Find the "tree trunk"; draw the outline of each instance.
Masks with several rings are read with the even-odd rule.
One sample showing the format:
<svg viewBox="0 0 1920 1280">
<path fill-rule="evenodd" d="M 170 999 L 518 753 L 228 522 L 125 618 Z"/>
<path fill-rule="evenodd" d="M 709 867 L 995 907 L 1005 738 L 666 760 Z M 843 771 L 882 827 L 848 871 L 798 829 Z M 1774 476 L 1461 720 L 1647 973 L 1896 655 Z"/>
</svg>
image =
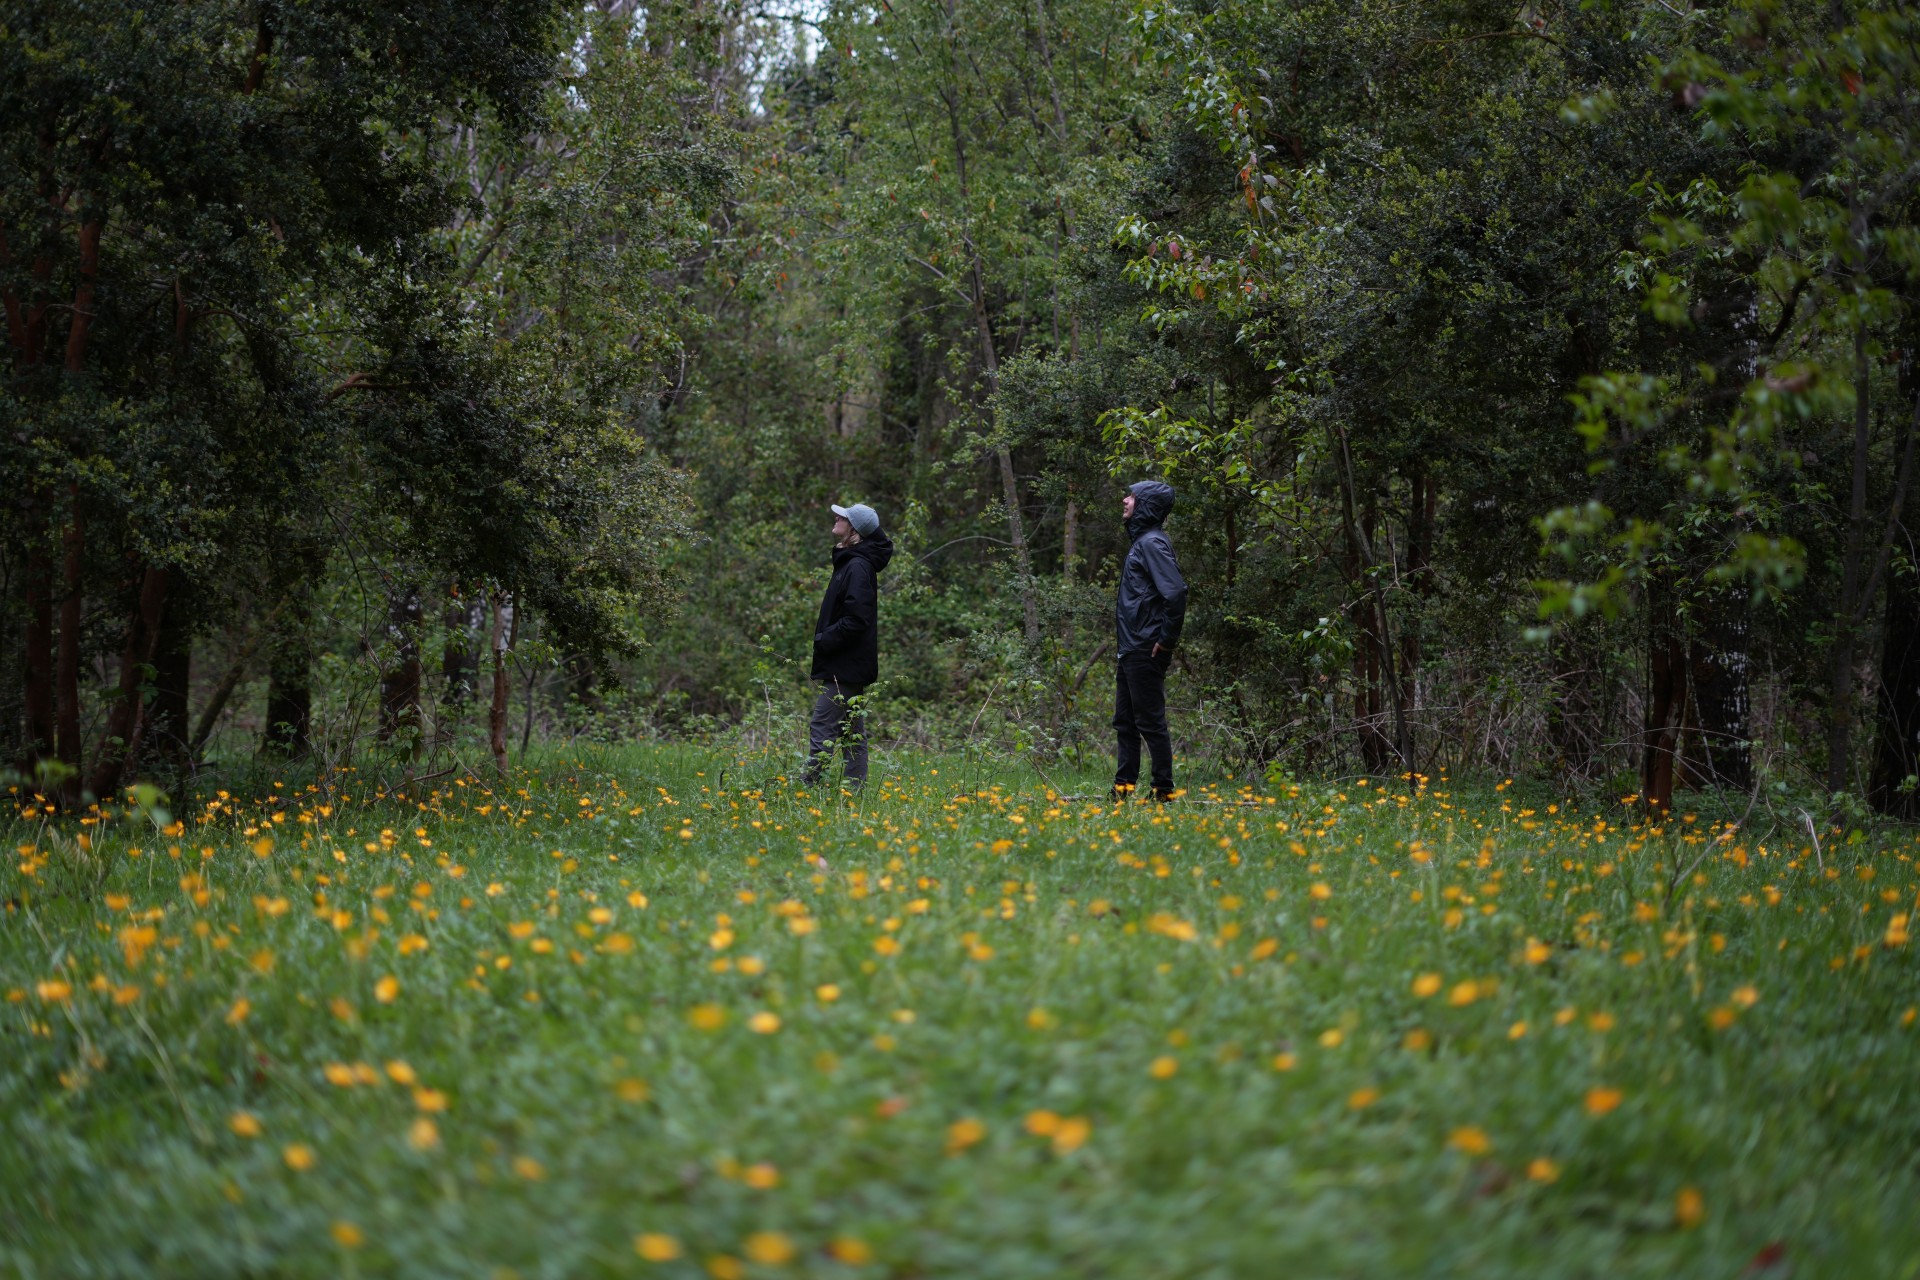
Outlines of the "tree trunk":
<svg viewBox="0 0 1920 1280">
<path fill-rule="evenodd" d="M 192 632 L 182 585 L 175 573 L 162 619 L 153 663 L 155 693 L 149 706 L 147 727 L 143 739 L 150 754 L 164 761 L 171 772 L 184 775 L 192 765 L 188 751 Z"/>
<path fill-rule="evenodd" d="M 1907 821 L 1920 820 L 1920 783 L 1909 785 L 1908 779 L 1920 777 L 1920 581 L 1916 581 L 1916 568 L 1910 561 L 1888 577 L 1884 644 L 1880 676 L 1875 757 L 1870 786 L 1870 802 L 1878 812 Z"/>
<path fill-rule="evenodd" d="M 267 728 L 261 737 L 261 753 L 287 760 L 305 760 L 313 750 L 313 600 L 304 582 L 296 586 L 269 631 L 267 658 Z"/>
<path fill-rule="evenodd" d="M 441 668 L 444 685 L 443 702 L 452 710 L 463 708 L 476 693 L 479 663 L 474 644 L 475 637 L 485 620 L 485 604 L 481 598 L 466 599 L 455 589 L 449 596 L 443 616 L 445 632 Z"/>
<path fill-rule="evenodd" d="M 1920 820 L 1920 781 L 1909 787 L 1907 779 L 1920 777 L 1920 566 L 1910 552 L 1888 572 L 1874 761 L 1870 782 L 1870 803 L 1878 812 L 1907 821 Z M 1908 432 L 1917 430 L 1913 420 L 1920 420 L 1920 355 L 1911 326 L 1899 353 L 1899 390 L 1902 402 L 1915 406 Z M 1920 505 L 1909 488 L 1903 489 L 1895 482 L 1901 506 L 1896 515 L 1895 544 L 1911 549 Z"/>
<path fill-rule="evenodd" d="M 1671 811 L 1684 728 L 1691 715 L 1688 703 L 1689 684 L 1686 678 L 1686 647 L 1671 592 L 1657 586 L 1650 593 L 1646 711 L 1642 736 L 1641 793 L 1649 813 L 1663 815 Z"/>
<path fill-rule="evenodd" d="M 69 485 L 70 509 L 63 539 L 63 569 L 59 635 L 54 665 L 55 748 L 57 758 L 71 772 L 62 787 L 62 802 L 69 804 L 78 799 L 82 750 L 78 685 L 83 602 L 81 593 L 85 528 L 80 510 L 78 485 Z"/>
<path fill-rule="evenodd" d="M 511 595 L 496 592 L 493 597 L 490 645 L 492 656 L 492 686 L 489 710 L 489 742 L 498 775 L 504 780 L 508 770 L 507 727 L 510 687 L 506 658 L 517 636 L 518 618 Z"/>
<path fill-rule="evenodd" d="M 1080 511 L 1077 501 L 1070 497 L 1065 506 L 1062 549 L 1062 574 L 1070 580 L 1076 577 L 1076 559 L 1078 555 L 1078 540 Z"/>
<path fill-rule="evenodd" d="M 26 719 L 26 741 L 22 761 L 23 772 L 32 780 L 37 766 L 53 755 L 55 739 L 53 566 L 38 536 L 33 536 L 27 553 L 25 571 L 24 699 Z"/>
<path fill-rule="evenodd" d="M 990 402 L 997 397 L 999 369 L 997 351 L 990 320 L 982 256 L 972 234 L 971 208 L 965 133 L 959 116 L 957 52 L 952 48 L 954 24 L 953 0 L 946 0 L 950 79 L 941 94 L 946 106 L 956 164 L 955 171 L 964 220 L 963 239 L 969 253 L 970 299 Z M 1008 445 L 1000 443 L 995 450 L 1009 526 L 1009 539 L 1020 578 L 1025 632 L 1028 643 L 1037 644 L 1040 638 L 1038 608 L 1015 468 Z"/>
<path fill-rule="evenodd" d="M 143 687 L 158 646 L 168 596 L 169 570 L 148 565 L 141 573 L 137 600 L 128 620 L 116 694 L 96 756 L 95 768 L 87 789 L 103 802 L 117 794 L 139 749 L 147 716 Z"/>
<path fill-rule="evenodd" d="M 1842 570 L 1841 594 L 1831 646 L 1829 680 L 1827 791 L 1834 794 L 1846 790 L 1851 768 L 1851 735 L 1855 706 L 1855 661 L 1860 589 L 1865 554 L 1867 477 L 1871 439 L 1869 408 L 1870 376 L 1866 329 L 1863 321 L 1855 334 L 1855 385 L 1856 397 L 1849 520 Z"/>
<path fill-rule="evenodd" d="M 382 741 L 389 741 L 397 734 L 419 734 L 421 715 L 422 671 L 420 655 L 419 632 L 423 612 L 418 589 L 408 585 L 389 594 L 387 636 L 392 651 L 382 678 L 378 737 Z"/>
<path fill-rule="evenodd" d="M 1690 689 L 1691 722 L 1697 729 L 1682 775 L 1688 785 L 1720 787 L 1743 792 L 1751 790 L 1753 783 L 1749 714 L 1749 625 L 1744 603 L 1735 593 L 1723 593 L 1707 603 L 1702 624 L 1687 641 L 1687 673 Z"/>
</svg>

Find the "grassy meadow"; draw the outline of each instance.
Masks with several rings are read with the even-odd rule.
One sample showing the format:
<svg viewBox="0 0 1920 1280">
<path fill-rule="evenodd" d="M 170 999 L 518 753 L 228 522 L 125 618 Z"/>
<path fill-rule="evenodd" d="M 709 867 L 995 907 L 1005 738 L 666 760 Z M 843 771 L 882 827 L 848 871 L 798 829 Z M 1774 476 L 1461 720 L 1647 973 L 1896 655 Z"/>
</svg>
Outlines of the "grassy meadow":
<svg viewBox="0 0 1920 1280">
<path fill-rule="evenodd" d="M 292 779 L 204 797 L 174 813 L 111 809 L 76 826 L 17 794 L 0 881 L 0 1273 L 8 1276 L 953 1277 L 1605 1276 L 1890 1277 L 1920 1275 L 1920 983 L 1907 929 L 1920 881 L 1912 833 L 1766 832 L 1685 814 L 1645 827 L 1622 802 L 1554 803 L 1504 785 L 1197 787 L 1172 806 L 1107 804 L 1099 781 L 945 757 L 883 754 L 864 796 L 797 790 L 764 760 L 653 747 L 545 757 L 504 787 L 461 773 L 393 798 L 351 778 L 323 792 Z"/>
</svg>

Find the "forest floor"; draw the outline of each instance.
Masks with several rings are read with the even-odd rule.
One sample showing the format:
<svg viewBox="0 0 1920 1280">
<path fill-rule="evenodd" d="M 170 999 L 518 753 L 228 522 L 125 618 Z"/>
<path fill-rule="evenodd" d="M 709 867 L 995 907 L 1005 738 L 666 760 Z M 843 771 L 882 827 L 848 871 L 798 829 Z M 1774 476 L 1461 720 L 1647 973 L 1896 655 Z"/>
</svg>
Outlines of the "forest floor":
<svg viewBox="0 0 1920 1280">
<path fill-rule="evenodd" d="M 689 749 L 641 747 L 549 756 L 495 795 L 474 775 L 439 778 L 409 800 L 271 782 L 170 815 L 129 809 L 78 827 L 26 806 L 9 819 L 0 886 L 0 1274 L 27 1276 L 274 1275 L 1020 1277 L 1523 1276 L 1898 1277 L 1920 1270 L 1920 968 L 1905 935 L 1920 875 L 1905 831 L 1810 842 L 1685 819 L 1635 828 L 1617 798 L 1596 809 L 1525 803 L 1508 787 L 1279 786 L 1273 795 L 1195 790 L 1171 806 L 1110 805 L 1092 776 L 1059 779 L 1086 798 L 1056 796 L 1032 768 L 923 756 L 883 758 L 864 797 L 794 789 L 763 762 Z"/>
</svg>

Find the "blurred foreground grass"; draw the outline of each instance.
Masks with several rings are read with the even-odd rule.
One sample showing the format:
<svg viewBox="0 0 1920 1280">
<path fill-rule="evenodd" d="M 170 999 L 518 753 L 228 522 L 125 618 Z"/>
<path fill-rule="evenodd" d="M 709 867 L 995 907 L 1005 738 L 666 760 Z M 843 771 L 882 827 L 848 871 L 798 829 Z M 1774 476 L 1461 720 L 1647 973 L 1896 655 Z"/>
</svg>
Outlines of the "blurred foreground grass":
<svg viewBox="0 0 1920 1280">
<path fill-rule="evenodd" d="M 888 1276 L 1910 1276 L 1920 1273 L 1920 1026 L 1907 922 L 1920 884 L 1909 834 L 1812 843 L 1675 817 L 1657 828 L 1621 826 L 1629 810 L 1528 807 L 1506 789 L 1324 787 L 1189 796 L 1168 808 L 1062 799 L 1037 778 L 933 757 L 896 758 L 862 798 L 800 793 L 725 755 L 641 748 L 545 762 L 496 794 L 473 775 L 438 779 L 407 800 L 285 784 L 210 800 L 163 829 L 136 811 L 77 826 L 27 807 L 9 821 L 0 953 L 0 1275 Z"/>
</svg>

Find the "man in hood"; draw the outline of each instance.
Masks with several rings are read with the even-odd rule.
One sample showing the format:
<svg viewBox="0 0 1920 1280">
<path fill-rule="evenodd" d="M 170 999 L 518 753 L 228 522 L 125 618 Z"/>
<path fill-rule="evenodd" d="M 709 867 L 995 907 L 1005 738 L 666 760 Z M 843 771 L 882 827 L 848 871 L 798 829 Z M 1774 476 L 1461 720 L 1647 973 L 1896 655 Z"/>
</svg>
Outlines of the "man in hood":
<svg viewBox="0 0 1920 1280">
<path fill-rule="evenodd" d="M 1188 590 L 1163 523 L 1174 505 L 1175 491 L 1164 482 L 1147 480 L 1134 483 L 1123 497 L 1123 518 L 1131 542 L 1119 578 L 1116 606 L 1117 654 L 1116 708 L 1113 723 L 1119 737 L 1113 796 L 1125 800 L 1138 786 L 1141 739 L 1147 741 L 1154 799 L 1163 801 L 1173 797 L 1172 755 L 1165 708 L 1164 678 L 1183 627 Z"/>
<path fill-rule="evenodd" d="M 823 686 L 811 713 L 809 759 L 803 776 L 808 785 L 820 781 L 837 742 L 842 748 L 846 781 L 857 787 L 863 783 L 868 773 L 868 754 L 864 731 L 864 712 L 856 701 L 877 678 L 877 578 L 892 558 L 893 548 L 874 509 L 862 503 L 845 506 L 833 505 L 833 571 L 819 615 L 814 641 L 811 676 Z"/>
</svg>

